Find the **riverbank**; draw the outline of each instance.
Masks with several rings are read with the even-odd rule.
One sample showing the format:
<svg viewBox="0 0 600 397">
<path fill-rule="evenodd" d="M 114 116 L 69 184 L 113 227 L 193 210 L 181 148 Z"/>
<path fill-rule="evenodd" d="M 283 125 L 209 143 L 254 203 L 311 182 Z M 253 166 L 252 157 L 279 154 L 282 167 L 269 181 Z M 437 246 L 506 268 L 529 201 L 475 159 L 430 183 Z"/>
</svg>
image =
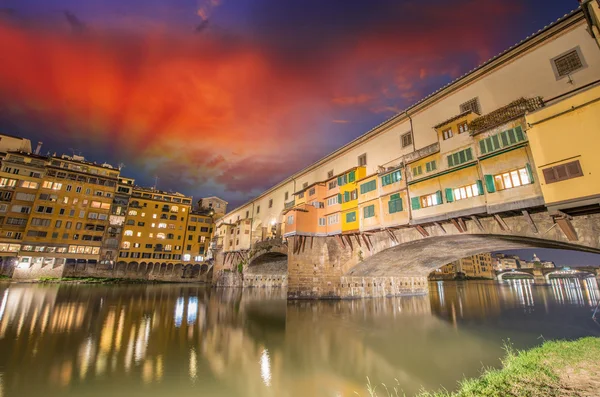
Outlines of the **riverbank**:
<svg viewBox="0 0 600 397">
<path fill-rule="evenodd" d="M 587 337 L 572 341 L 552 341 L 546 342 L 541 346 L 525 351 L 517 351 L 510 347 L 506 348 L 507 354 L 503 360 L 501 369 L 488 369 L 478 378 L 464 380 L 460 382 L 459 390 L 453 393 L 445 391 L 431 392 L 422 392 L 417 397 L 473 397 L 480 396 L 493 397 L 516 396 L 541 397 L 591 397 L 599 395 L 600 387 L 600 337 Z M 372 385 L 368 385 L 369 397 L 399 397 L 404 395 L 400 390 L 400 385 L 392 390 L 382 385 L 373 389 Z"/>
<path fill-rule="evenodd" d="M 174 282 L 155 280 L 120 278 L 110 278 L 88 277 L 65 277 L 61 278 L 53 277 L 42 277 L 42 278 L 31 280 L 15 280 L 12 282 L 39 284 L 166 284 Z M 8 280 L 12 280 L 9 277 Z"/>
</svg>

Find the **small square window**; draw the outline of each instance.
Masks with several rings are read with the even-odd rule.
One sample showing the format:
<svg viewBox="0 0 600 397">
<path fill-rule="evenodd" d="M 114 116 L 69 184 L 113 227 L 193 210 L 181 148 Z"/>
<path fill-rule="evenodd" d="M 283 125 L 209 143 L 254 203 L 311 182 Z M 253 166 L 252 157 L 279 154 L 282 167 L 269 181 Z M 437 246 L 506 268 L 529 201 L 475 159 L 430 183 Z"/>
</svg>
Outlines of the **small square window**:
<svg viewBox="0 0 600 397">
<path fill-rule="evenodd" d="M 367 155 L 366 153 L 361 155 L 358 158 L 358 165 L 361 166 L 366 166 L 367 162 Z"/>
<path fill-rule="evenodd" d="M 460 107 L 460 112 L 463 113 L 470 111 L 471 111 L 477 114 L 481 114 L 481 109 L 478 97 L 474 98 L 461 104 Z"/>
<path fill-rule="evenodd" d="M 559 80 L 570 75 L 571 74 L 587 67 L 579 46 L 578 46 L 556 57 L 551 60 L 552 67 L 555 74 L 556 79 Z"/>
<path fill-rule="evenodd" d="M 407 132 L 401 136 L 401 143 L 403 148 L 408 146 L 412 145 L 413 141 L 411 132 Z"/>
<path fill-rule="evenodd" d="M 328 170 L 327 177 L 328 179 L 333 177 L 334 173 L 333 169 L 332 171 L 331 169 L 329 172 Z"/>
</svg>

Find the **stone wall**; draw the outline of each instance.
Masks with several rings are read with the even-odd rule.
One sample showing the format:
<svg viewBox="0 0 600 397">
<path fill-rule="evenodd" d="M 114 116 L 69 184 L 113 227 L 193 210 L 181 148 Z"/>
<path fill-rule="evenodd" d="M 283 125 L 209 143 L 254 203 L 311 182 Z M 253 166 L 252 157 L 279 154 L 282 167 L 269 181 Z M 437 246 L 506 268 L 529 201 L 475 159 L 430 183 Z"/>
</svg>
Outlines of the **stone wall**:
<svg viewBox="0 0 600 397">
<path fill-rule="evenodd" d="M 5 276 L 12 277 L 16 263 L 17 258 L 13 257 L 2 257 L 4 258 L 0 258 L 0 275 Z"/>
<path fill-rule="evenodd" d="M 242 276 L 239 272 L 225 271 L 220 271 L 214 275 L 212 283 L 214 287 L 221 288 L 243 288 L 243 281 Z"/>
</svg>

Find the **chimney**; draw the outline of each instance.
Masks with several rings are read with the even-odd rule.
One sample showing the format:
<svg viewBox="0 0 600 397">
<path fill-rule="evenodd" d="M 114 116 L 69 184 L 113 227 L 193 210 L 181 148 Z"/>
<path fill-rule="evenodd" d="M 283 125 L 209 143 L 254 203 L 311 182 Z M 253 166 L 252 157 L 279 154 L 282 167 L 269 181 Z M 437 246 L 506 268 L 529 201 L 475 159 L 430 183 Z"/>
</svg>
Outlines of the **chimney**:
<svg viewBox="0 0 600 397">
<path fill-rule="evenodd" d="M 43 143 L 42 141 L 38 141 L 38 144 L 35 151 L 35 154 L 38 155 L 40 154 L 41 148 Z"/>
</svg>

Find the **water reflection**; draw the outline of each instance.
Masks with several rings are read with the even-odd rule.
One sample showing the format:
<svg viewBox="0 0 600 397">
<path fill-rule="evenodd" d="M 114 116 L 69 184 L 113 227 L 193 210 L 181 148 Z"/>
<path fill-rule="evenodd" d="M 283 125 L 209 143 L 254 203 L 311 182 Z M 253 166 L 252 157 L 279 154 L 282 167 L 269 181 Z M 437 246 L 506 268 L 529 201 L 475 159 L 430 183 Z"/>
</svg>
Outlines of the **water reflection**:
<svg viewBox="0 0 600 397">
<path fill-rule="evenodd" d="M 0 396 L 74 396 L 127 395 L 162 396 L 166 394 L 228 396 L 352 396 L 355 390 L 363 394 L 366 375 L 376 382 L 393 384 L 397 378 L 402 389 L 409 396 L 423 387 L 433 389 L 442 386 L 452 389 L 462 376 L 476 376 L 483 365 L 498 365 L 503 341 L 509 338 L 520 348 L 538 344 L 540 335 L 547 339 L 600 334 L 600 328 L 591 319 L 590 309 L 596 305 L 600 296 L 596 279 L 552 279 L 549 287 L 539 287 L 526 280 L 512 280 L 504 284 L 485 282 L 437 282 L 430 285 L 430 296 L 331 302 L 285 302 L 285 291 L 262 289 L 243 291 L 234 289 L 211 291 L 198 286 L 161 285 L 137 286 L 53 286 L 0 284 Z"/>
</svg>

